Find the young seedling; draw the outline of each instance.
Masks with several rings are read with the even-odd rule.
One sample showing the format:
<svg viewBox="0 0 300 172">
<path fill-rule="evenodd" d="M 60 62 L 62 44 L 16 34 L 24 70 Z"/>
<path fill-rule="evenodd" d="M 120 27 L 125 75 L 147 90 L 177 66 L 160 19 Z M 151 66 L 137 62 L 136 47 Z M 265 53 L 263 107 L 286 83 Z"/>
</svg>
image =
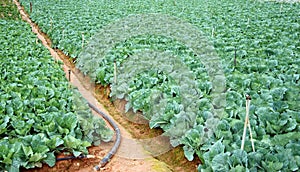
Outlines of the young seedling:
<svg viewBox="0 0 300 172">
<path fill-rule="evenodd" d="M 252 147 L 253 152 L 255 152 L 254 142 L 253 140 L 251 127 L 249 117 L 249 113 L 250 107 L 251 97 L 248 95 L 246 95 L 246 114 L 244 126 L 243 136 L 242 139 L 241 150 L 244 150 L 245 139 L 246 135 L 247 125 L 249 130 L 250 136 Z"/>
</svg>

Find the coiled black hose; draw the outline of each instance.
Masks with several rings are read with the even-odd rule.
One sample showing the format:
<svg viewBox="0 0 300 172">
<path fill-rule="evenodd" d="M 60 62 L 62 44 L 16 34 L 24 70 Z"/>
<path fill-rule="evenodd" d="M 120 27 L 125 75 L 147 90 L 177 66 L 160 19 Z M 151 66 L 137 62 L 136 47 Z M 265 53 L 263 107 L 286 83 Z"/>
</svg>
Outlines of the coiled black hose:
<svg viewBox="0 0 300 172">
<path fill-rule="evenodd" d="M 107 154 L 100 162 L 99 165 L 95 166 L 94 169 L 95 170 L 97 171 L 101 169 L 100 168 L 105 166 L 115 154 L 119 147 L 121 142 L 121 135 L 120 130 L 116 123 L 107 115 L 92 104 L 88 102 L 89 107 L 93 109 L 96 112 L 102 116 L 113 128 L 116 133 L 116 140 L 114 145 Z M 59 158 L 56 159 L 56 161 L 60 161 L 73 159 L 82 158 L 88 158 L 88 155 L 81 155 L 77 157 L 73 156 L 71 156 Z"/>
</svg>

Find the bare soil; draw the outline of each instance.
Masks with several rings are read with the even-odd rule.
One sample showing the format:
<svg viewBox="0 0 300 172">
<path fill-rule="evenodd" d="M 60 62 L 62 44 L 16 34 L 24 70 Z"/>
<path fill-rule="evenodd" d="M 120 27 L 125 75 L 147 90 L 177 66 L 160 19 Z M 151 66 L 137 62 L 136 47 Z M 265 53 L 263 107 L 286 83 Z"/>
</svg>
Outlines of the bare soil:
<svg viewBox="0 0 300 172">
<path fill-rule="evenodd" d="M 112 102 L 109 97 L 110 89 L 99 85 L 95 85 L 91 82 L 89 77 L 83 75 L 75 66 L 72 59 L 59 50 L 51 48 L 51 41 L 46 34 L 41 31 L 36 24 L 31 21 L 28 15 L 18 1 L 14 0 L 14 3 L 17 5 L 23 19 L 29 23 L 32 27 L 32 31 L 37 34 L 38 39 L 42 41 L 43 45 L 48 48 L 55 60 L 59 60 L 63 62 L 62 68 L 65 70 L 66 76 L 75 87 L 77 87 L 80 92 L 87 100 L 112 117 L 117 122 L 122 134 L 122 141 L 119 149 L 116 155 L 112 159 L 101 171 L 114 172 L 132 172 L 157 171 L 161 172 L 174 171 L 187 172 L 196 171 L 197 166 L 200 162 L 199 158 L 189 163 L 184 156 L 182 148 L 180 147 L 170 149 L 170 145 L 165 143 L 169 140 L 163 138 L 155 143 L 149 149 L 149 143 L 139 142 L 150 138 L 159 137 L 163 132 L 159 129 L 150 129 L 148 123 L 143 118 L 139 118 L 140 113 L 136 114 L 132 112 L 125 113 L 124 110 L 125 100 L 117 100 Z M 103 143 L 100 146 L 88 148 L 91 155 L 97 155 L 97 158 L 85 159 L 76 159 L 57 162 L 56 165 L 52 168 L 46 165 L 41 168 L 29 169 L 31 170 L 22 169 L 22 171 L 35 172 L 49 171 L 50 172 L 62 172 L 64 171 L 83 172 L 93 171 L 93 167 L 99 163 L 101 159 L 110 149 L 113 145 L 113 142 Z M 165 148 L 170 150 L 154 157 L 149 154 L 149 150 L 153 152 L 157 148 L 162 147 L 162 142 Z M 135 117 L 134 121 L 131 117 Z"/>
</svg>

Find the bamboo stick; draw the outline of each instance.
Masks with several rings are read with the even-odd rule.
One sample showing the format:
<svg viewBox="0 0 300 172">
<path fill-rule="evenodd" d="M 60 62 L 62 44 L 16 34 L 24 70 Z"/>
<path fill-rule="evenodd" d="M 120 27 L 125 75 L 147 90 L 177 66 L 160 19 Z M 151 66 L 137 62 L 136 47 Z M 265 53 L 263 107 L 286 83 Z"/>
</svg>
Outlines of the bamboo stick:
<svg viewBox="0 0 300 172">
<path fill-rule="evenodd" d="M 246 97 L 246 103 L 248 103 L 248 107 L 247 105 L 248 111 L 248 122 L 247 120 L 250 135 L 251 145 L 252 143 L 252 149 L 254 153 L 255 151 L 254 142 L 252 134 L 251 126 L 250 123 L 249 116 L 250 106 L 251 98 L 249 95 L 248 100 Z"/>
<path fill-rule="evenodd" d="M 248 126 L 250 134 L 252 145 L 253 150 L 255 151 L 254 147 L 254 143 L 252 137 L 252 133 L 250 124 L 249 115 L 250 105 L 251 97 L 248 95 L 246 95 L 246 113 L 244 125 L 243 138 L 242 136 L 241 150 L 244 150 L 244 147 L 246 135 L 247 126 Z"/>
<path fill-rule="evenodd" d="M 84 44 L 85 38 L 84 37 L 84 33 L 82 31 L 81 35 L 82 33 L 82 50 L 84 48 Z"/>
<path fill-rule="evenodd" d="M 244 150 L 244 146 L 246 135 L 247 125 L 249 118 L 248 114 L 249 116 L 248 106 L 248 101 L 247 100 L 249 95 L 246 95 L 246 113 L 244 125 L 243 136 L 242 137 L 241 150 Z"/>
<path fill-rule="evenodd" d="M 30 15 L 32 12 L 32 2 L 30 2 Z"/>
<path fill-rule="evenodd" d="M 114 83 L 117 84 L 117 70 L 116 59 L 114 62 Z"/>
<path fill-rule="evenodd" d="M 253 152 L 255 152 L 254 142 L 252 134 L 251 125 L 250 127 L 250 123 L 248 120 L 248 126 L 250 134 L 250 136 L 252 147 Z"/>
</svg>

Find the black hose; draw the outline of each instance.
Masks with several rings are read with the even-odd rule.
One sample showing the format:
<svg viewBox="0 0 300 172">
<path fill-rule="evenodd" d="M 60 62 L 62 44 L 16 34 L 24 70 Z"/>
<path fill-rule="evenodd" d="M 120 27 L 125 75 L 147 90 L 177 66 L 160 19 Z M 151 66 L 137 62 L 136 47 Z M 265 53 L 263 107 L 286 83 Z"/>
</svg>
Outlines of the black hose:
<svg viewBox="0 0 300 172">
<path fill-rule="evenodd" d="M 121 141 L 121 135 L 120 130 L 116 123 L 107 115 L 92 104 L 88 102 L 88 105 L 95 111 L 99 114 L 107 121 L 108 121 L 111 126 L 112 126 L 116 133 L 116 140 L 114 145 L 106 156 L 100 161 L 99 165 L 95 166 L 94 169 L 95 170 L 97 171 L 100 170 L 101 167 L 104 167 L 115 154 L 117 151 L 120 145 Z"/>
<path fill-rule="evenodd" d="M 114 145 L 106 156 L 100 161 L 99 165 L 98 165 L 93 168 L 96 170 L 100 170 L 100 168 L 105 166 L 108 162 L 114 155 L 118 149 L 120 145 L 121 139 L 121 135 L 120 130 L 116 123 L 107 115 L 96 107 L 87 101 L 89 106 L 90 107 L 99 114 L 107 121 L 108 121 L 111 126 L 112 126 L 116 133 L 116 141 Z M 78 158 L 85 158 L 88 156 L 86 155 L 81 155 L 77 157 L 73 156 L 71 156 L 59 158 L 55 159 L 58 161 L 73 159 Z M 25 15 L 25 17 L 29 19 L 28 22 L 32 25 L 33 22 L 31 21 L 29 17 Z M 69 81 L 71 81 L 71 70 L 69 70 Z M 18 8 L 22 6 L 17 2 L 16 1 L 16 6 L 17 4 Z M 30 3 L 30 9 L 32 6 L 31 1 Z M 20 8 L 19 11 L 21 11 Z M 46 44 L 45 46 L 47 47 Z M 32 10 L 31 8 L 30 10 Z M 25 13 L 25 10 L 24 11 Z M 38 36 L 38 33 L 37 34 Z"/>
<path fill-rule="evenodd" d="M 95 166 L 94 169 L 98 171 L 100 168 L 105 166 L 110 160 L 114 155 L 118 149 L 121 141 L 121 135 L 120 130 L 116 123 L 107 115 L 92 104 L 88 102 L 89 107 L 93 109 L 93 110 L 99 114 L 107 121 L 108 121 L 111 126 L 112 126 L 116 133 L 116 140 L 114 145 L 110 150 L 108 154 L 100 161 L 99 165 Z M 69 156 L 55 159 L 57 160 L 55 161 L 60 161 L 73 159 L 82 158 L 87 158 L 87 155 L 81 155 L 77 157 L 73 156 Z"/>
<path fill-rule="evenodd" d="M 74 159 L 81 158 L 85 158 L 88 156 L 84 155 L 80 155 L 77 157 L 73 156 L 69 156 L 60 158 L 56 158 L 56 161 L 60 161 Z"/>
</svg>

